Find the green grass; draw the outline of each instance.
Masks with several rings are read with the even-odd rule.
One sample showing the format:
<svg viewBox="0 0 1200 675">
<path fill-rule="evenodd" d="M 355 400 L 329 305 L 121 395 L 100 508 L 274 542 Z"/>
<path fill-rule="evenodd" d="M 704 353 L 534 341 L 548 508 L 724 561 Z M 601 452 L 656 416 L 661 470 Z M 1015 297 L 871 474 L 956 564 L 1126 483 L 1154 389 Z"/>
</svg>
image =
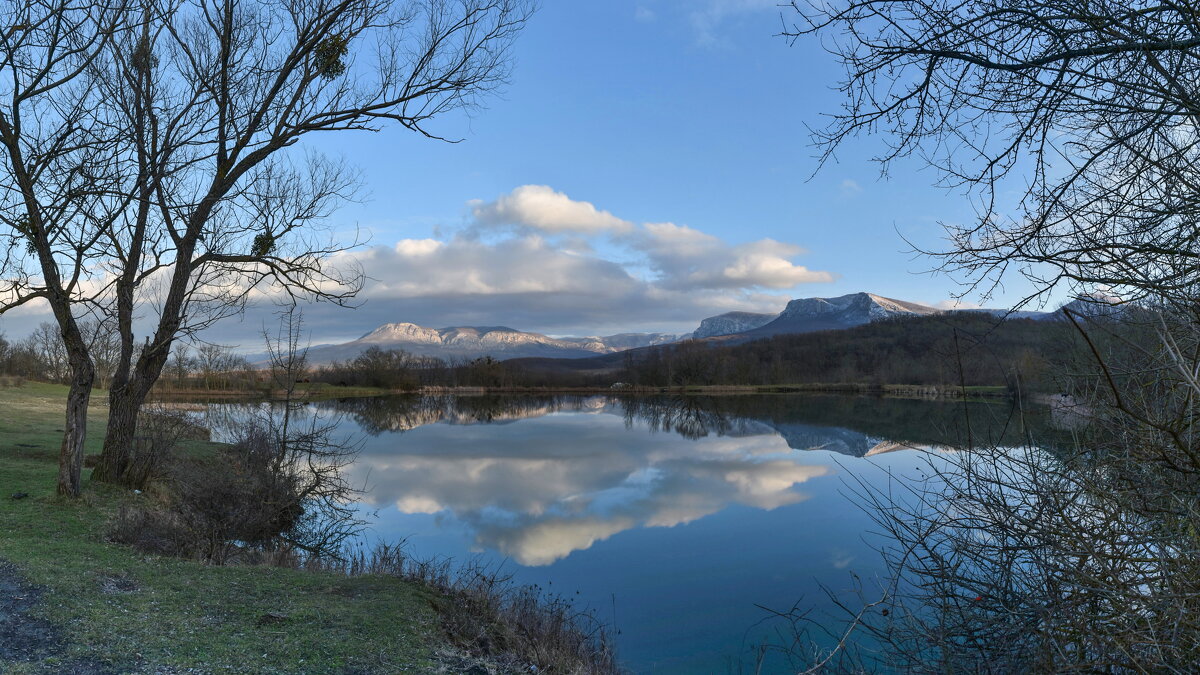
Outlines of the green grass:
<svg viewBox="0 0 1200 675">
<path fill-rule="evenodd" d="M 155 667 L 194 668 L 201 672 L 270 673 L 388 673 L 433 670 L 433 652 L 441 643 L 429 592 L 418 586 L 389 577 L 355 577 L 264 567 L 214 567 L 188 561 L 146 555 L 104 540 L 105 524 L 121 505 L 151 498 L 108 486 L 87 483 L 84 498 L 70 501 L 55 496 L 56 459 L 65 397 L 65 387 L 33 383 L 0 391 L 0 557 L 14 564 L 29 581 L 46 589 L 35 613 L 59 626 L 68 643 L 64 653 L 40 663 L 0 662 L 0 672 L 17 674 L 55 672 L 74 660 L 112 664 L 116 672 L 152 672 Z M 105 410 L 98 404 L 90 415 L 88 452 L 99 452 Z M 288 616 L 285 621 L 259 625 L 259 619 L 269 612 Z M 114 578 L 137 590 L 111 593 Z M 8 495 L 26 491 L 31 497 L 13 501 Z"/>
</svg>

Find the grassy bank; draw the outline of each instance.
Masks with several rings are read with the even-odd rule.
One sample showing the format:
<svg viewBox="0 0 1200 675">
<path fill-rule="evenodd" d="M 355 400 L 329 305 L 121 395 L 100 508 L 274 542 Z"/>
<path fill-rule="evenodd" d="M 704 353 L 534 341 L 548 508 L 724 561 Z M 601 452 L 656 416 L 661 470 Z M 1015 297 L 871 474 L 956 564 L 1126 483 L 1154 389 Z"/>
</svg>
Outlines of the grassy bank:
<svg viewBox="0 0 1200 675">
<path fill-rule="evenodd" d="M 435 652 L 442 644 L 430 590 L 386 575 L 353 577 L 266 567 L 217 567 L 181 560 L 147 555 L 105 541 L 106 522 L 121 507 L 150 497 L 91 483 L 83 499 L 71 502 L 53 495 L 65 387 L 30 383 L 0 391 L 0 557 L 28 582 L 42 589 L 26 589 L 39 598 L 20 619 L 28 625 L 45 623 L 52 648 L 31 651 L 32 659 L 0 660 L 0 673 L 220 672 L 243 673 L 385 673 L 437 671 Z M 89 452 L 99 452 L 105 409 L 95 406 L 90 421 Z M 12 499 L 13 493 L 28 493 L 28 498 Z"/>
</svg>

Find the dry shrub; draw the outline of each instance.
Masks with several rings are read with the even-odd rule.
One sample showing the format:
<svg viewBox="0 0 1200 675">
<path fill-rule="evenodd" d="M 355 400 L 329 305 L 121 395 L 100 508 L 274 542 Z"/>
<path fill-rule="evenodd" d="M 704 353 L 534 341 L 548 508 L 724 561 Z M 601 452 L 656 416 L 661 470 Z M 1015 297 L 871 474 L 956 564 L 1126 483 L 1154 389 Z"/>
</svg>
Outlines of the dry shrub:
<svg viewBox="0 0 1200 675">
<path fill-rule="evenodd" d="M 112 541 L 125 544 L 147 553 L 178 557 L 193 557 L 195 548 L 194 537 L 183 520 L 172 510 L 160 508 L 126 507 L 120 509 L 115 519 L 109 523 L 108 538 Z"/>
<path fill-rule="evenodd" d="M 613 647 L 604 625 L 591 612 L 580 610 L 569 599 L 546 593 L 539 586 L 518 586 L 498 570 L 477 564 L 457 566 L 447 559 L 423 561 L 407 557 L 401 545 L 380 544 L 369 553 L 347 556 L 344 563 L 310 560 L 306 568 L 332 569 L 352 575 L 375 574 L 399 577 L 432 589 L 440 596 L 433 604 L 440 616 L 442 628 L 450 642 L 467 655 L 484 660 L 501 671 L 561 673 L 580 675 L 600 675 L 620 672 Z"/>
<path fill-rule="evenodd" d="M 152 482 L 158 480 L 169 480 L 173 471 L 172 462 L 180 443 L 185 440 L 208 440 L 209 431 L 187 416 L 184 412 L 156 407 L 151 407 L 142 411 L 138 419 L 138 427 L 130 457 L 130 464 L 127 474 L 129 487 L 144 489 Z"/>
<path fill-rule="evenodd" d="M 296 565 L 306 556 L 336 557 L 344 538 L 355 532 L 359 523 L 347 501 L 353 491 L 341 480 L 338 461 L 349 461 L 350 453 L 318 445 L 312 434 L 297 434 L 285 442 L 273 427 L 253 421 L 243 424 L 235 441 L 219 450 L 217 456 L 206 460 L 180 459 L 167 463 L 172 445 L 161 438 L 180 439 L 191 423 L 179 424 L 179 415 L 161 415 L 151 428 L 163 430 L 161 435 L 149 436 L 148 451 L 134 456 L 144 459 L 148 479 L 167 467 L 166 476 L 162 481 L 165 506 L 128 509 L 120 514 L 110 528 L 110 539 L 150 552 L 192 558 L 216 564 L 243 563 Z"/>
<path fill-rule="evenodd" d="M 176 461 L 171 466 L 168 490 L 170 494 L 168 507 L 132 508 L 121 512 L 110 530 L 110 538 L 148 552 L 199 559 L 216 564 L 226 564 L 239 551 L 278 548 L 281 537 L 296 525 L 305 510 L 297 491 L 298 478 L 277 471 L 269 435 L 262 429 L 254 427 L 245 430 L 241 438 L 211 461 Z M 149 452 L 141 456 L 161 461 L 166 454 Z"/>
</svg>

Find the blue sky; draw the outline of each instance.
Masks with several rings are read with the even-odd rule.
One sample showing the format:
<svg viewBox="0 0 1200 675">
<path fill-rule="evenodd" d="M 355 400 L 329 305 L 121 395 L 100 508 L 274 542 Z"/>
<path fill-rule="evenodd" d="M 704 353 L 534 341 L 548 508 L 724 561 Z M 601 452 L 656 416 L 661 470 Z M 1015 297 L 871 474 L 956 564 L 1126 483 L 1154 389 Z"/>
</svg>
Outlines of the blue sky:
<svg viewBox="0 0 1200 675">
<path fill-rule="evenodd" d="M 819 171 L 808 131 L 843 102 L 835 87 L 841 69 L 814 39 L 791 44 L 779 35 L 788 13 L 775 0 L 545 0 L 515 44 L 511 83 L 471 116 L 457 113 L 435 120 L 430 130 L 462 141 L 445 144 L 397 127 L 377 132 L 339 132 L 314 138 L 309 148 L 342 158 L 362 172 L 366 200 L 340 208 L 329 225 L 342 234 L 358 228 L 370 241 L 352 255 L 370 277 L 357 310 L 314 305 L 305 312 L 314 343 L 350 340 L 385 322 L 407 321 L 428 326 L 501 325 L 558 335 L 593 335 L 632 331 L 689 332 L 705 317 L 732 310 L 779 311 L 789 298 L 838 295 L 862 290 L 926 304 L 946 303 L 959 288 L 950 278 L 924 274 L 936 261 L 914 256 L 902 237 L 929 248 L 939 248 L 943 223 L 968 221 L 973 214 L 965 197 L 933 187 L 938 176 L 915 162 L 895 164 L 886 181 L 870 157 L 884 148 L 885 138 L 865 138 L 849 144 Z M 251 343 L 269 316 L 269 305 L 216 328 L 207 338 L 227 344 Z M 1000 307 L 1019 298 L 1019 285 L 988 303 Z"/>
</svg>

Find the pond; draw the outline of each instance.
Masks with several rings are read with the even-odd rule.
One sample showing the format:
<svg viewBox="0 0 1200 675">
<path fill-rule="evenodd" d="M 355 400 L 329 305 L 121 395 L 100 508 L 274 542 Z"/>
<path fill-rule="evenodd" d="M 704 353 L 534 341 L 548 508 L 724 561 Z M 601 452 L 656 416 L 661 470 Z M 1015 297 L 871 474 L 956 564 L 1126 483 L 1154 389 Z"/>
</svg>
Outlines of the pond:
<svg viewBox="0 0 1200 675">
<path fill-rule="evenodd" d="M 855 497 L 856 486 L 920 477 L 933 462 L 969 442 L 1016 443 L 1029 433 L 1027 416 L 1014 416 L 1010 404 L 799 395 L 679 396 L 486 396 L 407 396 L 347 400 L 309 405 L 310 412 L 337 421 L 340 433 L 360 439 L 361 452 L 349 470 L 353 483 L 367 486 L 362 507 L 373 512 L 368 536 L 385 541 L 406 540 L 409 554 L 419 558 L 448 557 L 502 566 L 515 580 L 570 597 L 616 628 L 619 659 L 634 673 L 755 673 L 756 645 L 787 640 L 787 623 L 772 619 L 770 611 L 804 607 L 833 630 L 840 618 L 828 594 L 849 599 L 858 583 L 868 587 L 883 574 L 870 514 Z M 788 672 L 785 659 L 767 655 L 760 672 Z"/>
</svg>

